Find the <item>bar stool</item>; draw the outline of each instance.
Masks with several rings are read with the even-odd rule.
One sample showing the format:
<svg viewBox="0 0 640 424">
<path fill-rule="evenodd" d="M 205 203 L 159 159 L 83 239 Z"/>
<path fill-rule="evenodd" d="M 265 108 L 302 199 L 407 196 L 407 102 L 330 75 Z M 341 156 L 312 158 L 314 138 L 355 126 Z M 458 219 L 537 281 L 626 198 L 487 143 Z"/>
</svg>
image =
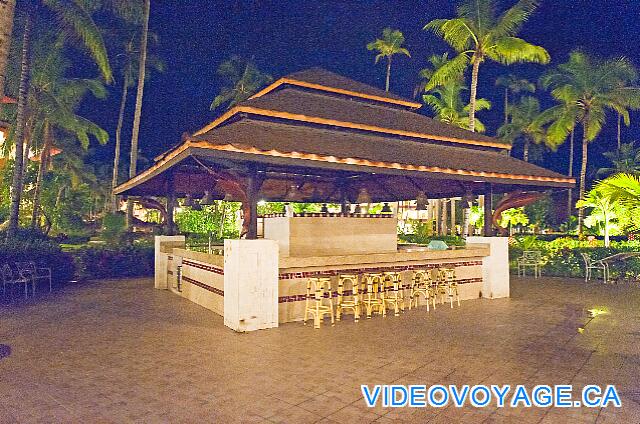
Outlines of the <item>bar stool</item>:
<svg viewBox="0 0 640 424">
<path fill-rule="evenodd" d="M 375 310 L 384 317 L 386 316 L 384 285 L 382 274 L 377 273 L 373 274 L 365 274 L 363 277 L 363 283 L 364 287 L 362 299 L 362 303 L 365 308 L 367 319 L 370 319 L 374 310 Z"/>
<path fill-rule="evenodd" d="M 429 302 L 432 302 L 434 310 L 436 306 L 436 296 L 435 289 L 433 286 L 432 273 L 428 270 L 415 270 L 412 277 L 410 296 L 409 309 L 411 309 L 414 302 L 417 308 L 419 303 L 419 298 L 421 295 L 425 297 L 428 313 L 430 310 Z"/>
<path fill-rule="evenodd" d="M 401 279 L 399 273 L 395 272 L 384 272 L 382 278 L 384 295 L 383 299 L 386 310 L 386 306 L 393 307 L 394 312 L 394 316 L 399 316 L 399 312 L 400 310 L 404 311 L 404 293 L 401 284 Z"/>
<path fill-rule="evenodd" d="M 458 285 L 456 279 L 456 274 L 454 268 L 439 268 L 440 282 L 445 289 L 445 293 L 449 299 L 451 307 L 453 309 L 453 301 L 455 296 L 458 306 L 460 306 L 460 300 L 458 290 Z M 442 303 L 444 303 L 444 299 L 442 297 Z"/>
<path fill-rule="evenodd" d="M 336 320 L 340 321 L 343 310 L 348 309 L 352 310 L 354 314 L 354 321 L 358 323 L 360 316 L 360 305 L 359 286 L 358 275 L 354 274 L 344 274 L 339 276 L 338 288 L 337 291 L 336 314 Z"/>
<path fill-rule="evenodd" d="M 326 314 L 330 316 L 332 325 L 335 325 L 330 278 L 326 277 L 317 277 L 315 278 L 308 278 L 305 305 L 305 310 L 303 324 L 306 325 L 308 315 L 312 315 L 314 319 L 314 328 L 320 328 L 320 324 Z M 325 298 L 328 302 L 325 306 L 324 302 Z"/>
</svg>

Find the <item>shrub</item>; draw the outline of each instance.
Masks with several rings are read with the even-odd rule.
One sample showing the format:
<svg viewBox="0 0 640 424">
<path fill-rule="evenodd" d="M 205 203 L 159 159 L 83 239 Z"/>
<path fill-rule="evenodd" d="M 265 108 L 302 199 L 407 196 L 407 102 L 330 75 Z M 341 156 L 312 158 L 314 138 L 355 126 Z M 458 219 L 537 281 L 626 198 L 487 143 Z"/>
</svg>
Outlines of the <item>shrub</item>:
<svg viewBox="0 0 640 424">
<path fill-rule="evenodd" d="M 126 215 L 122 212 L 118 211 L 118 212 L 108 214 L 103 218 L 102 225 L 102 236 L 107 242 L 111 244 L 116 243 L 120 241 L 124 233 L 127 229 L 126 224 Z"/>
<path fill-rule="evenodd" d="M 67 253 L 62 251 L 59 245 L 48 239 L 30 238 L 24 238 L 24 232 L 16 238 L 6 242 L 3 238 L 0 242 L 0 264 L 8 263 L 13 267 L 15 262 L 32 261 L 36 262 L 37 266 L 50 268 L 52 272 L 52 278 L 53 282 L 58 284 L 67 282 L 73 279 L 75 267 L 72 257 Z"/>
<path fill-rule="evenodd" d="M 594 259 L 601 259 L 618 253 L 629 252 L 635 252 L 640 250 L 640 243 L 631 241 L 625 242 L 612 241 L 610 247 L 603 247 L 601 240 L 595 244 L 573 238 L 564 237 L 548 242 L 538 240 L 534 243 L 526 243 L 522 240 L 510 246 L 510 261 L 512 269 L 516 270 L 516 259 L 521 256 L 523 250 L 538 250 L 542 252 L 543 270 L 544 275 L 567 277 L 584 277 L 584 264 L 581 253 L 586 253 Z M 612 278 L 640 278 L 640 258 L 630 258 L 626 260 L 618 262 L 610 268 Z M 526 244 L 526 249 L 522 246 Z"/>
<path fill-rule="evenodd" d="M 84 279 L 112 278 L 149 276 L 153 275 L 154 269 L 154 247 L 144 244 L 129 244 L 125 245 L 113 245 L 91 246 L 80 248 L 72 252 L 76 264 L 78 277 Z"/>
</svg>

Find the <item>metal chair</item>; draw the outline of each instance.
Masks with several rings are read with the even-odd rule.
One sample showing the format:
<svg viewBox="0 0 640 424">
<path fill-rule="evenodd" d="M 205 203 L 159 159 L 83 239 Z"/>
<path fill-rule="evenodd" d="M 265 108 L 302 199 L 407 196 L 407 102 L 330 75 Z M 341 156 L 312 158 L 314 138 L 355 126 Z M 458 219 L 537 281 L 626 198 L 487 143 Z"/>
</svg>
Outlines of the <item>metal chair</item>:
<svg viewBox="0 0 640 424">
<path fill-rule="evenodd" d="M 37 267 L 35 261 L 28 261 L 24 262 L 15 262 L 16 266 L 20 275 L 29 278 L 33 281 L 33 291 L 35 295 L 35 289 L 38 280 L 44 280 L 49 282 L 49 291 L 52 292 L 52 274 L 50 268 L 41 267 Z"/>
<path fill-rule="evenodd" d="M 602 260 L 596 259 L 592 259 L 587 253 L 581 252 L 581 255 L 585 264 L 585 282 L 587 282 L 591 279 L 592 275 L 592 270 L 597 270 L 602 271 L 603 279 L 605 284 L 607 284 L 609 276 L 609 270 L 608 263 Z"/>
<path fill-rule="evenodd" d="M 309 314 L 312 315 L 314 319 L 314 328 L 319 329 L 322 321 L 325 315 L 329 315 L 333 326 L 335 324 L 334 315 L 332 295 L 330 283 L 330 278 L 326 277 L 319 277 L 317 278 L 309 278 L 307 285 L 305 308 L 303 323 L 305 326 Z M 327 304 L 324 304 L 326 299 Z"/>
<path fill-rule="evenodd" d="M 337 291 L 336 314 L 336 320 L 340 322 L 343 310 L 348 309 L 352 310 L 354 314 L 354 321 L 358 323 L 360 316 L 360 300 L 358 275 L 354 274 L 344 274 L 339 276 L 338 288 Z"/>
<path fill-rule="evenodd" d="M 414 303 L 417 308 L 418 306 L 420 296 L 424 296 L 427 306 L 427 312 L 430 312 L 430 301 L 433 305 L 434 310 L 436 306 L 436 294 L 432 285 L 433 284 L 431 271 L 427 270 L 417 270 L 414 271 L 410 287 L 409 309 L 411 310 Z"/>
<path fill-rule="evenodd" d="M 534 271 L 534 278 L 537 278 L 541 276 L 542 260 L 542 253 L 539 251 L 524 251 L 521 257 L 517 258 L 517 264 L 518 276 L 526 276 L 526 267 L 532 267 Z"/>
<path fill-rule="evenodd" d="M 25 300 L 28 296 L 28 284 L 31 282 L 32 285 L 36 284 L 32 280 L 27 277 L 22 275 L 19 273 L 16 275 L 8 264 L 4 264 L 1 271 L 3 284 L 3 298 L 6 297 L 6 285 L 24 284 L 25 288 Z M 35 294 L 35 286 L 33 286 L 33 291 Z"/>
</svg>

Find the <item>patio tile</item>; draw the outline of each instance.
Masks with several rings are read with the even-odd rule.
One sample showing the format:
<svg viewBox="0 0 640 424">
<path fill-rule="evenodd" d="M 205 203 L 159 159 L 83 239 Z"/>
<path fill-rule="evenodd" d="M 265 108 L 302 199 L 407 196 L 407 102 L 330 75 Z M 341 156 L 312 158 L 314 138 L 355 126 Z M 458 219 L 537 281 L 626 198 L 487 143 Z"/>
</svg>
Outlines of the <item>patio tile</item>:
<svg viewBox="0 0 640 424">
<path fill-rule="evenodd" d="M 428 314 L 422 309 L 407 311 L 399 317 L 376 318 L 355 324 L 349 320 L 317 330 L 293 322 L 276 329 L 240 335 L 224 328 L 222 318 L 194 304 L 153 288 L 150 280 L 115 280 L 72 286 L 48 296 L 43 294 L 34 302 L 0 306 L 0 340 L 12 348 L 11 356 L 0 359 L 0 424 L 20 422 L 249 422 L 323 422 L 328 424 L 362 422 L 488 422 L 593 422 L 604 423 L 640 422 L 640 408 L 636 377 L 640 374 L 640 359 L 636 340 L 640 330 L 640 291 L 637 287 L 590 285 L 572 279 L 513 279 L 511 299 L 466 301 L 460 308 L 438 308 Z M 587 384 L 615 384 L 623 399 L 623 407 L 598 410 L 459 408 L 367 408 L 362 398 L 360 384 L 480 384 L 573 384 L 577 389 Z M 611 312 L 590 322 L 581 335 L 576 329 L 587 324 L 586 310 L 594 306 L 606 306 Z"/>
</svg>

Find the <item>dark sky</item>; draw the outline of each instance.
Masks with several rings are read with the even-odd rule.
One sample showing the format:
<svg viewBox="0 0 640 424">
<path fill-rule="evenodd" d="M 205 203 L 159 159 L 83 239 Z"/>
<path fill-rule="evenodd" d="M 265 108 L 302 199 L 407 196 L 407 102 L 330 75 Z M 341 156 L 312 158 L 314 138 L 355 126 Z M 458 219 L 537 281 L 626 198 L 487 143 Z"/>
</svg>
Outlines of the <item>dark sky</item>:
<svg viewBox="0 0 640 424">
<path fill-rule="evenodd" d="M 220 81 L 215 72 L 221 61 L 233 54 L 254 58 L 260 69 L 277 77 L 308 67 L 318 66 L 382 88 L 384 84 L 384 65 L 374 65 L 374 54 L 364 47 L 388 26 L 404 31 L 412 58 L 397 58 L 392 69 L 391 91 L 410 97 L 419 70 L 425 66 L 428 56 L 446 51 L 445 43 L 421 29 L 430 19 L 453 16 L 455 2 L 439 0 L 408 1 L 287 1 L 175 1 L 153 0 L 149 27 L 160 36 L 156 52 L 168 63 L 165 73 L 153 75 L 146 85 L 140 143 L 143 155 L 150 157 L 177 143 L 184 131 L 192 132 L 212 120 L 217 115 L 209 110 L 209 104 L 219 89 Z M 531 42 L 544 46 L 550 53 L 554 64 L 565 61 L 569 51 L 577 47 L 605 57 L 626 55 L 637 63 L 640 46 L 640 1 L 610 0 L 544 0 L 537 13 L 524 28 L 521 36 Z M 544 67 L 537 65 L 502 66 L 484 63 L 481 69 L 479 95 L 494 101 L 493 110 L 478 115 L 488 126 L 488 133 L 493 136 L 502 119 L 501 92 L 493 86 L 496 76 L 512 72 L 536 80 Z M 119 96 L 118 90 L 114 90 L 108 102 L 91 106 L 90 113 L 113 135 Z M 605 163 L 598 153 L 615 147 L 615 120 L 612 116 L 609 127 L 592 148 L 593 166 Z M 562 148 L 557 154 L 547 156 L 544 166 L 565 172 L 566 151 Z M 638 123 L 632 123 L 632 128 L 623 130 L 623 140 L 636 139 Z M 111 156 L 111 144 L 98 152 L 101 157 Z M 131 130 L 126 127 L 123 139 L 128 142 Z M 549 101 L 547 95 L 542 94 L 545 104 Z"/>
</svg>

